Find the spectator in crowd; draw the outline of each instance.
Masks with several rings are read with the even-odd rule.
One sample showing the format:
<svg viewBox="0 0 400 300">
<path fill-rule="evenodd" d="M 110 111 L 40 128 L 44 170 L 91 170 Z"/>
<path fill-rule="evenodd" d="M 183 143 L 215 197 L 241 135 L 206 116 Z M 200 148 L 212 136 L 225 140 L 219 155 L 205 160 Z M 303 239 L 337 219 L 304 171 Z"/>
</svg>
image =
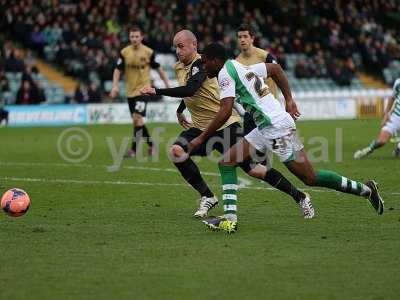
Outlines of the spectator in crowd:
<svg viewBox="0 0 400 300">
<path fill-rule="evenodd" d="M 98 103 L 102 102 L 102 94 L 100 89 L 95 82 L 91 82 L 89 86 L 87 94 L 88 94 L 88 102 L 91 103 Z"/>
<path fill-rule="evenodd" d="M 37 103 L 47 102 L 46 101 L 46 96 L 45 91 L 41 83 L 37 81 L 33 83 L 33 84 L 36 89 L 37 97 Z"/>
<path fill-rule="evenodd" d="M 35 104 L 39 103 L 39 97 L 38 92 L 36 88 L 32 82 L 28 80 L 24 80 L 23 82 L 22 80 L 21 86 L 17 93 L 16 102 L 16 104 Z"/>
<path fill-rule="evenodd" d="M 262 48 L 271 47 L 270 51 L 275 55 L 281 65 L 286 66 L 280 59 L 291 53 L 305 53 L 312 62 L 317 54 L 318 64 L 325 64 L 325 70 L 330 57 L 346 60 L 348 56 L 358 53 L 361 59 L 362 66 L 371 72 L 379 75 L 381 70 L 392 61 L 400 58 L 400 28 L 396 22 L 398 16 L 398 1 L 377 0 L 375 5 L 353 0 L 344 2 L 320 0 L 281 1 L 265 0 L 256 5 L 250 3 L 227 1 L 186 1 L 170 0 L 139 1 L 133 0 L 117 1 L 107 0 L 101 1 L 101 5 L 93 1 L 69 1 L 68 5 L 50 3 L 46 0 L 37 0 L 29 8 L 29 2 L 2 1 L 4 7 L 0 12 L 0 28 L 7 28 L 6 34 L 18 40 L 26 46 L 37 50 L 40 55 L 46 56 L 48 51 L 54 53 L 58 64 L 62 66 L 69 74 L 88 81 L 90 74 L 100 74 L 108 61 L 114 62 L 117 58 L 119 49 L 129 40 L 126 34 L 133 20 L 141 25 L 146 33 L 145 42 L 158 53 L 173 53 L 171 46 L 172 34 L 185 27 L 192 30 L 199 39 L 199 49 L 213 40 L 223 42 L 227 48 L 234 49 L 236 44 L 234 31 L 240 23 L 247 22 L 257 29 L 257 45 Z M 326 72 L 318 76 L 329 76 L 330 72 Z M 19 64 L 14 61 L 11 70 Z M 10 59 L 10 53 L 5 58 Z"/>
<path fill-rule="evenodd" d="M 85 84 L 81 84 L 79 83 L 76 87 L 75 89 L 74 96 L 72 100 L 72 103 L 87 103 L 89 98 L 88 97 L 88 93 Z"/>
<path fill-rule="evenodd" d="M 0 68 L 0 92 L 5 93 L 3 92 L 8 92 L 10 91 L 10 87 L 9 82 L 7 77 L 5 76 L 4 69 Z"/>
<path fill-rule="evenodd" d="M 298 78 L 308 78 L 312 77 L 312 74 L 310 72 L 310 70 L 307 63 L 305 59 L 299 59 L 295 67 L 295 76 Z"/>
<path fill-rule="evenodd" d="M 329 71 L 332 78 L 339 86 L 348 86 L 352 83 L 351 82 L 354 77 L 355 73 L 354 68 L 355 70 L 354 64 L 351 59 L 352 58 L 348 58 L 345 60 L 337 59 L 333 59 L 330 64 Z"/>
<path fill-rule="evenodd" d="M 35 25 L 31 34 L 31 38 L 30 36 L 31 41 L 31 45 L 34 50 L 38 51 L 38 53 L 42 55 L 43 53 L 44 47 L 46 43 L 44 34 L 40 28 L 39 25 Z"/>
<path fill-rule="evenodd" d="M 6 58 L 4 66 L 5 71 L 8 72 L 23 72 L 24 68 L 25 68 L 25 64 L 22 58 L 22 56 L 20 50 L 16 49 L 13 49 L 10 55 Z"/>
</svg>

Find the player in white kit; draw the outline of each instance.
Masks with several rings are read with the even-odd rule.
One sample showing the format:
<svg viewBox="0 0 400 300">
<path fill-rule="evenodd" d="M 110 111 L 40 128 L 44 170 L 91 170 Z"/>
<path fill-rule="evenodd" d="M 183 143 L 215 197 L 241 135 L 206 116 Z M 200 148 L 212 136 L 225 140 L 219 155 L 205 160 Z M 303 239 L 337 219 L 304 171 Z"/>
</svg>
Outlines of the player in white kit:
<svg viewBox="0 0 400 300">
<path fill-rule="evenodd" d="M 393 93 L 389 100 L 384 113 L 383 119 L 381 123 L 382 127 L 377 139 L 372 141 L 369 146 L 359 150 L 354 153 L 354 159 L 360 159 L 371 154 L 374 150 L 379 148 L 383 146 L 390 141 L 391 137 L 395 136 L 396 132 L 400 130 L 400 77 L 394 82 L 393 89 Z M 394 151 L 394 155 L 398 157 L 400 156 L 400 143 L 397 143 Z"/>
<path fill-rule="evenodd" d="M 365 184 L 347 178 L 329 170 L 315 170 L 309 161 L 301 143 L 297 138 L 295 121 L 300 114 L 292 97 L 288 81 L 281 67 L 277 64 L 262 63 L 249 66 L 245 66 L 234 60 L 227 60 L 225 48 L 220 43 L 212 43 L 205 48 L 202 58 L 208 78 L 217 77 L 220 88 L 220 109 L 216 116 L 209 124 L 205 131 L 189 143 L 188 152 L 192 151 L 221 126 L 230 117 L 235 100 L 244 107 L 247 112 L 251 114 L 257 127 L 236 144 L 230 148 L 219 163 L 223 191 L 224 215 L 203 221 L 209 228 L 225 231 L 229 233 L 235 232 L 237 228 L 237 182 L 236 167 L 240 162 L 249 157 L 257 151 L 264 152 L 269 150 L 276 154 L 289 170 L 307 185 L 325 187 L 346 193 L 354 194 L 368 199 L 378 214 L 383 214 L 383 201 L 379 195 L 376 183 L 371 180 Z M 262 79 L 267 76 L 271 76 L 281 90 L 286 102 L 286 112 L 282 107 L 277 99 L 272 95 Z"/>
</svg>

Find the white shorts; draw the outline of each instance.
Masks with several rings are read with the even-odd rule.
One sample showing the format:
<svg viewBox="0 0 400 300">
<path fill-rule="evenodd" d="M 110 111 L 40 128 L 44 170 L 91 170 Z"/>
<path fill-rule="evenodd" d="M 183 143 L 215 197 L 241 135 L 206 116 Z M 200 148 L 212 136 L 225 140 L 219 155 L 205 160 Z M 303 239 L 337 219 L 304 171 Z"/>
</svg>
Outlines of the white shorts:
<svg viewBox="0 0 400 300">
<path fill-rule="evenodd" d="M 398 130 L 400 130 L 400 116 L 396 115 L 397 114 L 392 113 L 385 125 L 382 128 L 382 130 L 384 130 L 388 132 L 393 136 L 395 135 Z"/>
<path fill-rule="evenodd" d="M 244 137 L 250 144 L 260 152 L 265 153 L 269 150 L 270 151 L 278 156 L 281 162 L 288 162 L 294 160 L 296 157 L 296 153 L 304 148 L 303 145 L 299 139 L 295 128 L 278 129 L 273 129 L 273 139 L 271 136 L 271 128 L 267 128 L 269 127 L 259 130 L 257 127 Z"/>
</svg>

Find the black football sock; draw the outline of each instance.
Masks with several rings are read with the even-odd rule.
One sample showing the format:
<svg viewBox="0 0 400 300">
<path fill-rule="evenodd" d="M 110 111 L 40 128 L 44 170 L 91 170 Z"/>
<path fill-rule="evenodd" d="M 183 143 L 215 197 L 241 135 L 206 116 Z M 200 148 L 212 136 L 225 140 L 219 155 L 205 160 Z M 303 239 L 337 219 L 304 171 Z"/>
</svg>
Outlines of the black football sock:
<svg viewBox="0 0 400 300">
<path fill-rule="evenodd" d="M 214 196 L 214 194 L 212 193 L 207 185 L 203 179 L 198 168 L 191 158 L 188 158 L 186 161 L 178 163 L 174 163 L 177 168 L 180 172 L 184 179 L 196 190 L 197 190 L 202 197 L 205 196 L 209 198 Z"/>
<path fill-rule="evenodd" d="M 131 149 L 136 152 L 137 150 L 137 145 L 142 137 L 143 135 L 143 127 L 141 126 L 135 126 L 134 129 L 133 137 L 132 141 L 132 145 Z"/>
<path fill-rule="evenodd" d="M 268 183 L 272 186 L 289 195 L 298 203 L 303 199 L 306 197 L 304 193 L 300 191 L 290 182 L 277 170 L 273 168 L 269 170 L 268 170 L 264 179 L 263 180 Z"/>
<path fill-rule="evenodd" d="M 143 136 L 147 142 L 147 143 L 151 148 L 153 145 L 153 143 L 150 135 L 146 126 L 145 125 L 141 128 L 143 128 Z"/>
</svg>

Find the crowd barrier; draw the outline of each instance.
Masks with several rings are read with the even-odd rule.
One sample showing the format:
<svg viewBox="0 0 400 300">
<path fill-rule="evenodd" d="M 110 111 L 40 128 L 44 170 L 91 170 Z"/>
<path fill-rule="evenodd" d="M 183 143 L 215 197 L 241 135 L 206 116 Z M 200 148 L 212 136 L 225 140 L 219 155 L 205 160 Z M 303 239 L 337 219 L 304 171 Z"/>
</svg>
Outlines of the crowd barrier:
<svg viewBox="0 0 400 300">
<path fill-rule="evenodd" d="M 9 126 L 56 126 L 79 125 L 102 124 L 127 124 L 132 122 L 127 104 L 121 103 L 112 103 L 108 104 L 86 104 L 20 105 L 11 105 L 4 107 L 9 113 Z M 391 90 L 375 90 L 367 92 L 363 91 L 357 93 L 352 92 L 320 93 L 301 93 L 294 95 L 298 105 L 299 109 L 302 114 L 301 120 L 353 119 L 360 118 L 372 118 L 381 116 L 386 100 L 391 94 Z M 179 101 L 164 101 L 155 103 L 148 103 L 146 120 L 148 123 L 157 122 L 161 122 L 172 123 L 176 122 L 176 111 Z"/>
</svg>

